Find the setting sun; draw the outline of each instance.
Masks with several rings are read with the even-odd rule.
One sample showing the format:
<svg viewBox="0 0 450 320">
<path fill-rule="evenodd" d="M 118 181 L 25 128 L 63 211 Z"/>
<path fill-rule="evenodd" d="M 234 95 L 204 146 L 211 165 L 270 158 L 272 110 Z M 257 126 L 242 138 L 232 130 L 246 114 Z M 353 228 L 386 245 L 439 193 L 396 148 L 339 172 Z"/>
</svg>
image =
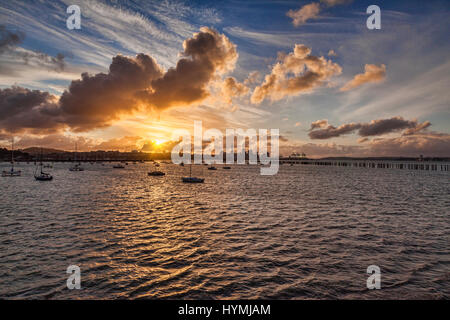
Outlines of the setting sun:
<svg viewBox="0 0 450 320">
<path fill-rule="evenodd" d="M 153 139 L 153 143 L 156 145 L 160 145 L 164 143 L 165 141 L 166 143 L 166 140 L 160 139 Z"/>
</svg>

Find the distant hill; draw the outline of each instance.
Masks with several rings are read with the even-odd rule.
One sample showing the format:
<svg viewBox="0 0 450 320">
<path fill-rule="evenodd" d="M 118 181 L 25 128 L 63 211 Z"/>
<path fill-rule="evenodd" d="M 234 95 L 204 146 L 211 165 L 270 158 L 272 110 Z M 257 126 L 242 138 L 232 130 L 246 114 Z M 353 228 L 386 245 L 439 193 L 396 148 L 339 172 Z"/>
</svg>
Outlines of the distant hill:
<svg viewBox="0 0 450 320">
<path fill-rule="evenodd" d="M 0 161 L 10 161 L 11 159 L 11 150 L 9 150 L 5 148 L 0 148 Z M 16 161 L 19 160 L 29 160 L 30 158 L 30 154 L 20 151 L 14 151 L 14 158 Z"/>
<path fill-rule="evenodd" d="M 66 151 L 56 149 L 48 148 L 31 147 L 21 150 L 22 151 L 28 153 L 32 155 L 38 155 L 42 153 L 43 154 L 50 154 L 61 153 L 65 153 Z"/>
</svg>

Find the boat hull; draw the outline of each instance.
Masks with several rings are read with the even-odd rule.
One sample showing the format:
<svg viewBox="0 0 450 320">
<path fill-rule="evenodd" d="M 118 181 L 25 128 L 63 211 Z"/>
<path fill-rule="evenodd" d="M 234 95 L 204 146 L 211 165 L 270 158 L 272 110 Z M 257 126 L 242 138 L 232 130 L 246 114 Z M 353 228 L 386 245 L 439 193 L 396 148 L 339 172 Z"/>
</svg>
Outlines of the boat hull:
<svg viewBox="0 0 450 320">
<path fill-rule="evenodd" d="M 182 182 L 187 183 L 203 183 L 204 181 L 204 179 L 203 178 L 187 177 L 183 177 L 182 180 Z"/>
<path fill-rule="evenodd" d="M 148 172 L 148 175 L 151 176 L 164 176 L 165 174 L 164 172 L 156 171 L 152 172 Z"/>
<path fill-rule="evenodd" d="M 2 173 L 2 177 L 14 177 L 21 176 L 21 171 L 3 171 Z"/>
<path fill-rule="evenodd" d="M 53 180 L 53 177 L 51 176 L 35 176 L 35 180 L 40 181 L 49 181 Z"/>
</svg>

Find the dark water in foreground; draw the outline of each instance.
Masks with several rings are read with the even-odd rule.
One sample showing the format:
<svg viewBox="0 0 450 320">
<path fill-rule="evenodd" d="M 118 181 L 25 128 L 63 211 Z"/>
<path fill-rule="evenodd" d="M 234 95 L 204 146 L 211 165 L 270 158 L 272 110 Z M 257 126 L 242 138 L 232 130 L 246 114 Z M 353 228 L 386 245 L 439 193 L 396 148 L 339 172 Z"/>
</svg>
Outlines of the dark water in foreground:
<svg viewBox="0 0 450 320">
<path fill-rule="evenodd" d="M 189 169 L 173 165 L 160 165 L 168 174 L 164 177 L 147 177 L 151 164 L 131 164 L 124 170 L 111 169 L 111 163 L 104 166 L 85 164 L 85 172 L 68 172 L 68 164 L 57 163 L 51 171 L 55 178 L 53 182 L 36 182 L 32 177 L 34 168 L 32 164 L 22 166 L 23 176 L 16 178 L 0 178 L 0 298 L 126 298 L 226 298 L 322 299 L 373 298 L 450 298 L 450 174 L 446 172 L 303 166 L 282 166 L 277 176 L 260 176 L 257 166 L 233 166 L 231 170 L 208 171 L 204 166 L 193 166 L 193 172 L 206 178 L 205 185 L 184 185 L 179 180 Z M 381 269 L 382 290 L 367 290 L 366 285 L 368 265 L 378 265 Z M 68 290 L 66 269 L 70 264 L 81 267 L 81 290 Z"/>
</svg>

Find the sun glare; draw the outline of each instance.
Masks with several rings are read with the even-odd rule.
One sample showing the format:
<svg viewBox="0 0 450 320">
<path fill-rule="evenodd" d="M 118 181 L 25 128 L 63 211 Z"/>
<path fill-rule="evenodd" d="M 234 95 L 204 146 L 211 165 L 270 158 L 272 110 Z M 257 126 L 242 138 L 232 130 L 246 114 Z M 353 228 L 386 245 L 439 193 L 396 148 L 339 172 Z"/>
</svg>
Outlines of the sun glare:
<svg viewBox="0 0 450 320">
<path fill-rule="evenodd" d="M 154 139 L 153 141 L 155 145 L 160 145 L 164 143 L 165 141 L 166 143 L 166 140 L 160 139 Z"/>
</svg>

